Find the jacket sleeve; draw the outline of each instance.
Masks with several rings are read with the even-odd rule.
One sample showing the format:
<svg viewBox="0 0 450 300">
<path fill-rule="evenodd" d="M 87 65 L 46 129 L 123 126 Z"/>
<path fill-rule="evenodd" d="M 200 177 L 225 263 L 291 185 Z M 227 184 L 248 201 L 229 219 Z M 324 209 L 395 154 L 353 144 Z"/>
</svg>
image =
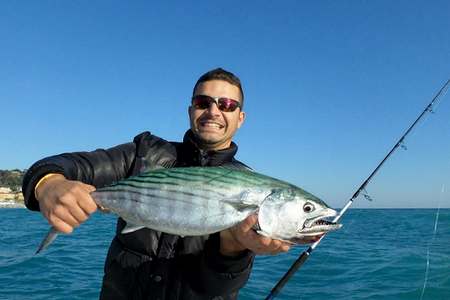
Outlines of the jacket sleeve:
<svg viewBox="0 0 450 300">
<path fill-rule="evenodd" d="M 34 190 L 36 185 L 40 178 L 49 173 L 59 173 L 64 175 L 67 179 L 79 181 L 99 187 L 107 185 L 126 177 L 132 167 L 135 157 L 136 147 L 135 143 L 131 142 L 107 149 L 100 149 L 90 152 L 82 152 L 66 153 L 48 157 L 38 161 L 31 166 L 24 176 L 22 187 L 26 207 L 31 210 L 39 210 L 39 205 L 35 197 Z"/>
</svg>

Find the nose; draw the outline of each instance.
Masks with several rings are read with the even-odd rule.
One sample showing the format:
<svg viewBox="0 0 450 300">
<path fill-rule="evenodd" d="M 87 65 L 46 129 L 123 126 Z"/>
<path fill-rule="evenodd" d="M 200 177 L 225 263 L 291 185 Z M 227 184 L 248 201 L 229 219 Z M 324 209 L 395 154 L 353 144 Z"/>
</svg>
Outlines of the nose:
<svg viewBox="0 0 450 300">
<path fill-rule="evenodd" d="M 213 115 L 220 115 L 220 111 L 218 107 L 218 104 L 215 102 L 214 102 L 210 104 L 206 111 L 207 111 L 208 114 Z"/>
</svg>

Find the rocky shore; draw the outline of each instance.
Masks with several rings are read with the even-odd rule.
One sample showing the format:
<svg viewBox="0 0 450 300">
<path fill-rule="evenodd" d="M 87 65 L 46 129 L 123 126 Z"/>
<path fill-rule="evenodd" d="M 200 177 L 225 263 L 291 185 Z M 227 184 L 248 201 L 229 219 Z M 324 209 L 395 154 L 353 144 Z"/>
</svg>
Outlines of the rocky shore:
<svg viewBox="0 0 450 300">
<path fill-rule="evenodd" d="M 22 171 L 18 169 L 13 170 L 0 170 L 0 208 L 9 208 L 24 207 L 24 200 L 23 195 L 21 191 L 21 185 L 23 177 L 25 170 Z"/>
<path fill-rule="evenodd" d="M 24 204 L 24 200 L 23 196 L 21 192 L 14 192 L 9 190 L 5 191 L 5 189 L 0 188 L 0 208 L 12 208 L 25 207 Z"/>
<path fill-rule="evenodd" d="M 25 206 L 23 202 L 17 202 L 14 200 L 0 200 L 0 209 L 3 208 L 25 208 Z"/>
</svg>

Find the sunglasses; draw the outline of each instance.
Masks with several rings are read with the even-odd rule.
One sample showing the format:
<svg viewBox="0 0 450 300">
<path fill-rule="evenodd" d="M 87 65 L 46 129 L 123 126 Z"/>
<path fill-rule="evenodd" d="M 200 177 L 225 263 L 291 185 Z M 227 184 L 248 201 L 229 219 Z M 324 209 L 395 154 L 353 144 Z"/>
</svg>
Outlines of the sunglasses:
<svg viewBox="0 0 450 300">
<path fill-rule="evenodd" d="M 220 97 L 213 97 L 205 95 L 196 95 L 192 97 L 192 106 L 196 109 L 208 109 L 212 103 L 216 103 L 219 110 L 225 112 L 232 112 L 241 107 L 241 105 L 239 101 L 230 98 Z"/>
</svg>

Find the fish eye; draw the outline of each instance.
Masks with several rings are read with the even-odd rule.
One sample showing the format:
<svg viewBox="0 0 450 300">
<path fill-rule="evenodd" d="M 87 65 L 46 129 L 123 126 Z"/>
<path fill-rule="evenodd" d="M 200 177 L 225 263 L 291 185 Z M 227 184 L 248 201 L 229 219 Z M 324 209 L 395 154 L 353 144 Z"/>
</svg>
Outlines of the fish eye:
<svg viewBox="0 0 450 300">
<path fill-rule="evenodd" d="M 315 208 L 314 205 L 308 202 L 304 204 L 303 209 L 304 212 L 309 213 L 313 211 L 314 211 Z"/>
</svg>

